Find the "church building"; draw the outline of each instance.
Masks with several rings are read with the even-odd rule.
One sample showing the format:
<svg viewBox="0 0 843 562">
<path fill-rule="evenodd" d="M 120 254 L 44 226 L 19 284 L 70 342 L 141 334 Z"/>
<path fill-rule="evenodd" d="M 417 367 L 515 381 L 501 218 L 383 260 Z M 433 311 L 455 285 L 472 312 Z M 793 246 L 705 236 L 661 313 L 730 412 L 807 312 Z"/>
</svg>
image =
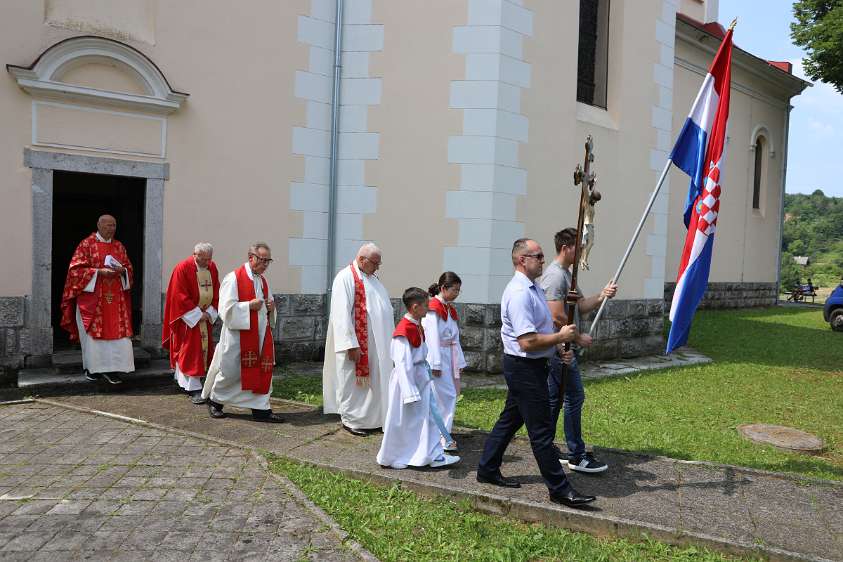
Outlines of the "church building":
<svg viewBox="0 0 843 562">
<path fill-rule="evenodd" d="M 395 301 L 407 286 L 428 287 L 445 269 L 457 272 L 464 282 L 459 303 L 464 348 L 471 369 L 496 371 L 500 365 L 499 298 L 512 272 L 510 250 L 516 237 L 535 237 L 552 260 L 554 232 L 576 224 L 579 192 L 572 179 L 588 134 L 594 139 L 596 183 L 603 196 L 596 208 L 596 241 L 580 283 L 586 294 L 598 292 L 613 275 L 722 38 L 717 0 L 256 0 L 243 3 L 199 0 L 8 0 L 0 3 L 0 55 L 6 71 L 0 82 L 0 228 L 2 232 L 0 283 L 0 366 L 49 365 L 54 353 L 70 345 L 58 324 L 61 292 L 72 250 L 106 212 L 117 218 L 117 233 L 136 269 L 132 299 L 137 347 L 160 353 L 163 291 L 174 265 L 191 254 L 195 242 L 210 241 L 222 275 L 244 263 L 250 243 L 267 241 L 274 260 L 267 273 L 280 314 L 274 333 L 282 358 L 318 358 L 324 346 L 328 282 L 366 240 L 384 250 L 380 277 Z M 707 307 L 766 306 L 776 302 L 790 100 L 810 84 L 792 75 L 790 66 L 741 49 L 741 23 L 736 27 L 726 165 Z M 592 357 L 634 356 L 662 352 L 665 302 L 670 297 L 684 239 L 682 215 L 689 179 L 674 169 L 665 183 L 619 283 L 621 288 L 599 330 Z"/>
</svg>

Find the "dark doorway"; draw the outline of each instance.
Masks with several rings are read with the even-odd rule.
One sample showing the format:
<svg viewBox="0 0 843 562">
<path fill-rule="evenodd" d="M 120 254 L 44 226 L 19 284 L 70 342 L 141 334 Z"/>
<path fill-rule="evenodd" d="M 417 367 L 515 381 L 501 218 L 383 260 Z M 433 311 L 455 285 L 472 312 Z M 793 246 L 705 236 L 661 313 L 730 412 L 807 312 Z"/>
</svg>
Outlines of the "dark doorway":
<svg viewBox="0 0 843 562">
<path fill-rule="evenodd" d="M 115 238 L 125 246 L 134 269 L 134 278 L 132 290 L 133 330 L 137 336 L 142 319 L 144 214 L 146 180 L 142 178 L 54 171 L 53 178 L 52 271 L 52 290 L 51 311 L 55 350 L 70 347 L 69 335 L 60 327 L 60 303 L 69 263 L 73 253 L 80 241 L 95 231 L 98 217 L 104 214 L 114 215 L 118 224 Z"/>
</svg>

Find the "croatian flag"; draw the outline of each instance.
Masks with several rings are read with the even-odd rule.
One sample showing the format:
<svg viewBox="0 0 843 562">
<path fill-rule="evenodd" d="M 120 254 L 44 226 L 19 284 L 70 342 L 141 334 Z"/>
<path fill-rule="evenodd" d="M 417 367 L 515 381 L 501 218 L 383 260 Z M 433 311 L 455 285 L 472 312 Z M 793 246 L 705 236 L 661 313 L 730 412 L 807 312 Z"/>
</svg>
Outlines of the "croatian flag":
<svg viewBox="0 0 843 562">
<path fill-rule="evenodd" d="M 726 134 L 729 106 L 732 29 L 726 34 L 705 78 L 670 156 L 670 160 L 691 177 L 684 215 L 687 232 L 669 316 L 671 325 L 666 351 L 668 353 L 687 342 L 693 315 L 706 290 L 711 262 L 714 235 L 720 204 L 721 187 L 720 182 L 724 163 Z"/>
</svg>

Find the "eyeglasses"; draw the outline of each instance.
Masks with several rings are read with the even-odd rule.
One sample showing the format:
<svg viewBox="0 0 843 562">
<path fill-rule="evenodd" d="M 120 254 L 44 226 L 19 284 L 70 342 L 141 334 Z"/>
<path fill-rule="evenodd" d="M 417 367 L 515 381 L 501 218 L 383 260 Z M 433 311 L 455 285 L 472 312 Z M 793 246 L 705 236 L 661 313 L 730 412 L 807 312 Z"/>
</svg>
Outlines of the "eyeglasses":
<svg viewBox="0 0 843 562">
<path fill-rule="evenodd" d="M 524 257 L 533 258 L 534 258 L 540 261 L 545 259 L 543 258 L 545 257 L 543 253 L 538 253 L 534 254 L 525 254 Z"/>
<path fill-rule="evenodd" d="M 375 261 L 368 257 L 364 256 L 363 260 L 364 259 L 368 261 L 368 262 L 377 267 L 379 267 L 383 264 L 382 260 Z"/>
<path fill-rule="evenodd" d="M 268 264 L 272 263 L 273 259 L 271 258 L 263 258 L 255 254 L 251 253 L 249 255 L 254 258 L 260 263 Z"/>
</svg>

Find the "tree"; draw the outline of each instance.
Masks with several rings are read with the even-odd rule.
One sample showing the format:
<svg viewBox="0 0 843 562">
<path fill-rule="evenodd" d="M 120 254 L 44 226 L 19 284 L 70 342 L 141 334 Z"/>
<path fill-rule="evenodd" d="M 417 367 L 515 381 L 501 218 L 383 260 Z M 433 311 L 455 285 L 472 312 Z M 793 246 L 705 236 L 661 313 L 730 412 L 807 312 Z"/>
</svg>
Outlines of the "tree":
<svg viewBox="0 0 843 562">
<path fill-rule="evenodd" d="M 843 93 L 843 0 L 796 0 L 792 6 L 796 22 L 791 23 L 791 37 L 795 44 L 807 50 L 807 55 L 803 62 L 804 71 L 812 80 L 819 80 L 833 85 L 838 92 Z"/>
</svg>

